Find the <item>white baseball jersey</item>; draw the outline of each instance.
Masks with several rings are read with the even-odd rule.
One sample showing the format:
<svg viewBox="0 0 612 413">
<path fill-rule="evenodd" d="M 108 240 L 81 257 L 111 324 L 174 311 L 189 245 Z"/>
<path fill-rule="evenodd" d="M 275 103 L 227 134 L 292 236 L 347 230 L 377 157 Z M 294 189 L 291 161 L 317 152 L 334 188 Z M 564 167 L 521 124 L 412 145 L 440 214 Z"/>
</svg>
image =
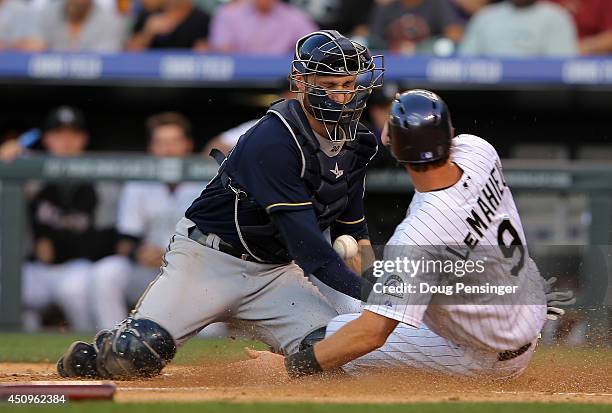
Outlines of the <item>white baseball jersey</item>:
<svg viewBox="0 0 612 413">
<path fill-rule="evenodd" d="M 493 303 L 473 305 L 475 301 L 456 299 L 449 303 L 441 294 L 422 295 L 413 302 L 409 298 L 401 304 L 369 305 L 364 309 L 408 324 L 418 328 L 423 321 L 432 332 L 459 345 L 486 351 L 500 351 L 516 349 L 535 340 L 540 332 L 546 317 L 545 297 L 541 278 L 534 263 L 528 256 L 525 237 L 520 218 L 511 193 L 505 182 L 498 154 L 492 146 L 481 138 L 471 135 L 460 135 L 452 140 L 450 159 L 464 171 L 457 183 L 448 188 L 424 193 L 416 191 L 405 218 L 387 244 L 386 251 L 392 246 L 448 246 L 463 247 L 463 251 L 502 244 L 519 246 L 520 251 L 514 251 L 510 259 L 518 264 L 512 268 L 493 263 L 493 271 L 504 276 L 512 269 L 516 272 L 514 277 L 507 276 L 517 287 L 520 295 L 498 297 Z"/>
<path fill-rule="evenodd" d="M 153 245 L 161 249 L 166 249 L 175 229 L 177 222 L 183 217 L 186 210 L 203 189 L 203 185 L 196 183 L 182 183 L 173 188 L 162 182 L 134 182 L 126 182 L 122 190 L 119 201 L 117 228 L 120 233 L 140 238 L 145 243 Z M 111 256 L 99 261 L 92 273 L 94 288 L 96 292 L 91 303 L 99 328 L 111 328 L 128 314 L 126 303 L 126 297 L 132 302 L 136 300 L 158 273 L 158 269 L 139 265 L 122 256 Z"/>
<path fill-rule="evenodd" d="M 123 188 L 119 203 L 118 222 L 117 226 L 120 233 L 137 237 L 142 237 L 143 241 L 165 249 L 174 231 L 176 224 L 184 215 L 185 211 L 200 194 L 204 186 L 197 183 L 181 183 L 172 190 L 167 184 L 158 182 L 127 182 Z"/>
</svg>

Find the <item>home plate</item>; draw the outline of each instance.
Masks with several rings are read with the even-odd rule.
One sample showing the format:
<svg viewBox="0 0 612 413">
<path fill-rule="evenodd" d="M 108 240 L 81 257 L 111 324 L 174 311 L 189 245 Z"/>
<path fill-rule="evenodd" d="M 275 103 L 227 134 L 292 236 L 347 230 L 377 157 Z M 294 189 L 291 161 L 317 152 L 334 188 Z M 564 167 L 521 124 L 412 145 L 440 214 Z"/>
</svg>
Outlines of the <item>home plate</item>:
<svg viewBox="0 0 612 413">
<path fill-rule="evenodd" d="M 63 403 L 64 401 L 87 400 L 112 400 L 116 390 L 116 386 L 113 382 L 103 381 L 33 381 L 29 382 L 0 383 L 0 401 L 5 401 L 21 403 L 43 403 L 47 404 L 56 403 Z"/>
</svg>

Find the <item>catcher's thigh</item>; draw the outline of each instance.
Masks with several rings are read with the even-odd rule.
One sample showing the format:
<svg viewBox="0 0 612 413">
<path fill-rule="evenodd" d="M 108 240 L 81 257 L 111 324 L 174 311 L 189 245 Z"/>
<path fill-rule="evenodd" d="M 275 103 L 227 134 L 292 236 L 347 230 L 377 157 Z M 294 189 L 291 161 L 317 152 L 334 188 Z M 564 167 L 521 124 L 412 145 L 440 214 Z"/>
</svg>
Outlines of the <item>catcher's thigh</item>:
<svg viewBox="0 0 612 413">
<path fill-rule="evenodd" d="M 308 278 L 312 284 L 316 287 L 338 313 L 338 314 L 359 313 L 362 309 L 362 301 L 349 296 L 330 287 L 319 280 L 312 274 L 308 276 Z"/>
<path fill-rule="evenodd" d="M 228 321 L 271 346 L 275 351 L 289 354 L 297 350 L 302 339 L 312 331 L 324 327 L 337 313 L 320 293 L 307 279 L 300 268 L 294 264 L 280 266 L 250 262 L 204 246 L 186 237 L 186 228 L 194 223 L 184 218 L 177 226 L 177 233 L 173 238 L 165 255 L 165 263 L 160 274 L 144 293 L 136 307 L 133 317 L 151 319 L 166 329 L 179 344 L 213 322 Z"/>
<path fill-rule="evenodd" d="M 183 235 L 176 234 L 172 239 L 164 258 L 165 262 L 158 276 L 145 291 L 133 311 L 133 317 L 151 319 L 167 330 L 179 344 L 210 323 L 224 320 L 231 317 L 231 309 L 239 304 L 243 295 L 243 282 L 244 262 L 238 259 L 230 260 L 231 256 L 203 246 Z"/>
<path fill-rule="evenodd" d="M 242 302 L 235 316 L 235 323 L 240 324 L 248 334 L 269 344 L 276 353 L 291 354 L 297 351 L 302 340 L 310 333 L 318 329 L 323 329 L 338 313 L 321 293 L 304 275 L 302 269 L 295 264 L 286 265 L 262 271 L 261 264 L 249 263 L 249 269 L 246 273 L 245 281 L 247 288 L 248 294 Z"/>
</svg>

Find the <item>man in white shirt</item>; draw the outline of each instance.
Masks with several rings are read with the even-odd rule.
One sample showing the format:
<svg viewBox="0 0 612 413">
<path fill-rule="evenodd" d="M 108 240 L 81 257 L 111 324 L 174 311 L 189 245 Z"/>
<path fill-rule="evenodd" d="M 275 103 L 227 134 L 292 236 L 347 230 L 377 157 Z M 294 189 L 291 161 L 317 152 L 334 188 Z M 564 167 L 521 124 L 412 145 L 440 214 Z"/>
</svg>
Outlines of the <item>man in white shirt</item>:
<svg viewBox="0 0 612 413">
<path fill-rule="evenodd" d="M 198 183 L 169 184 L 160 182 L 127 182 L 124 187 L 119 202 L 117 230 L 123 237 L 118 246 L 117 255 L 105 258 L 95 271 L 94 309 L 99 327 L 111 328 L 128 315 L 127 302 L 134 303 L 157 274 L 162 263 L 162 258 L 177 221 L 182 217 L 184 212 L 203 189 L 203 185 Z M 153 116 L 146 122 L 149 133 L 148 153 L 157 157 L 185 157 L 192 153 L 193 145 L 190 123 L 185 117 L 177 113 L 168 112 Z"/>
<path fill-rule="evenodd" d="M 0 0 L 0 50 L 7 49 L 18 49 L 23 47 L 23 41 L 34 29 L 31 23 L 33 13 L 28 6 L 28 3 L 22 0 Z"/>
<path fill-rule="evenodd" d="M 121 52 L 125 38 L 126 22 L 124 18 L 115 11 L 106 9 L 98 4 L 93 0 L 63 0 L 49 3 L 45 8 L 40 11 L 38 20 L 31 24 L 35 29 L 27 38 L 27 47 L 32 50 L 47 50 L 82 52 Z"/>
<path fill-rule="evenodd" d="M 574 23 L 569 13 L 559 6 L 545 1 L 533 0 L 507 0 L 501 3 L 490 5 L 480 10 L 469 22 L 459 50 L 460 54 L 466 56 L 534 57 L 562 57 L 576 55 L 578 50 L 577 35 Z"/>
</svg>

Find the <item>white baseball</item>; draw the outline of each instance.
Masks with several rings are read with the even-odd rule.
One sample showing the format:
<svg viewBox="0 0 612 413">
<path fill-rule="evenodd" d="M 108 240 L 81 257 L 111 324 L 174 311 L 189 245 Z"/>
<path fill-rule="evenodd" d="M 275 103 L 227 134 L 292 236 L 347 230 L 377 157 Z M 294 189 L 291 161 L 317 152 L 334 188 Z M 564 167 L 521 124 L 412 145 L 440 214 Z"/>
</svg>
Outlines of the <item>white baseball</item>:
<svg viewBox="0 0 612 413">
<path fill-rule="evenodd" d="M 340 257 L 344 260 L 349 259 L 358 254 L 359 248 L 357 241 L 352 236 L 348 235 L 341 235 L 334 241 L 333 246 L 334 249 Z"/>
</svg>

